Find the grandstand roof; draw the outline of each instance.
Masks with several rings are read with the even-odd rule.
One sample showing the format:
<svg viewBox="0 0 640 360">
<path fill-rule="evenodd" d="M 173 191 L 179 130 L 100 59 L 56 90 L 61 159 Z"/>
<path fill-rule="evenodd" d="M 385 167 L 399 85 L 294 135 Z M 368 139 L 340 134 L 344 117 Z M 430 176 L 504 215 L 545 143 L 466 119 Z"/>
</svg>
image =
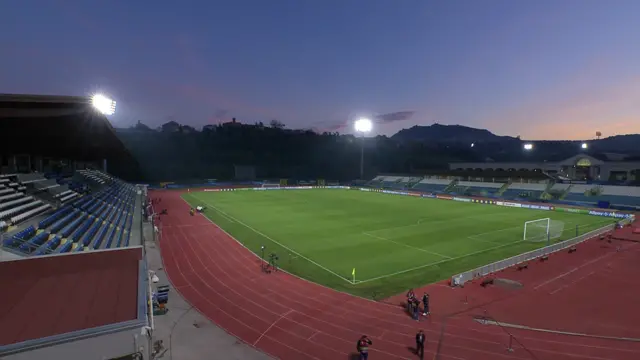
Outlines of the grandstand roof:
<svg viewBox="0 0 640 360">
<path fill-rule="evenodd" d="M 32 95 L 0 94 L 0 134 L 7 136 L 0 143 L 0 154 L 20 154 L 43 155 L 54 157 L 62 157 L 78 160 L 122 159 L 134 160 L 121 142 L 116 136 L 113 128 L 105 116 L 94 110 L 89 97 Z"/>
<path fill-rule="evenodd" d="M 2 296 L 0 310 L 0 355 L 10 345 L 20 343 L 21 347 L 27 346 L 24 342 L 112 324 L 135 320 L 139 317 L 139 281 L 142 252 L 140 247 L 108 250 L 30 258 L 0 262 L 0 284 L 2 284 Z"/>
</svg>

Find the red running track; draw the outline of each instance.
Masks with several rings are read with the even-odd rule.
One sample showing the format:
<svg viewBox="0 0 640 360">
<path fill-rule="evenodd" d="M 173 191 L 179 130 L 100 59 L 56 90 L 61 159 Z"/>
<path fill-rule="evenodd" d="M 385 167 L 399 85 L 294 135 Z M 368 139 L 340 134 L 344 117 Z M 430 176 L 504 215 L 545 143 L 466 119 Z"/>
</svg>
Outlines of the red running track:
<svg viewBox="0 0 640 360">
<path fill-rule="evenodd" d="M 454 290 L 439 284 L 429 286 L 429 292 L 433 294 L 442 293 L 442 297 L 432 295 L 434 313 L 431 319 L 416 322 L 409 319 L 400 306 L 383 302 L 376 302 L 332 290 L 283 272 L 266 275 L 260 269 L 260 259 L 203 216 L 189 216 L 189 207 L 180 197 L 180 192 L 156 191 L 151 196 L 162 198 L 162 207 L 168 209 L 169 215 L 162 217 L 162 238 L 160 245 L 165 269 L 173 285 L 182 296 L 204 315 L 246 343 L 280 359 L 350 359 L 354 353 L 356 340 L 363 334 L 370 336 L 374 342 L 369 359 L 415 359 L 412 349 L 415 332 L 422 328 L 427 335 L 425 358 L 478 360 L 513 359 L 611 359 L 628 360 L 640 358 L 640 348 L 633 343 L 591 338 L 585 338 L 523 330 L 510 330 L 517 340 L 512 343 L 513 352 L 507 351 L 511 337 L 500 327 L 482 325 L 473 320 L 476 299 L 464 305 L 461 299 L 468 298 L 463 289 Z M 444 302 L 455 303 L 461 310 L 453 316 Z"/>
</svg>

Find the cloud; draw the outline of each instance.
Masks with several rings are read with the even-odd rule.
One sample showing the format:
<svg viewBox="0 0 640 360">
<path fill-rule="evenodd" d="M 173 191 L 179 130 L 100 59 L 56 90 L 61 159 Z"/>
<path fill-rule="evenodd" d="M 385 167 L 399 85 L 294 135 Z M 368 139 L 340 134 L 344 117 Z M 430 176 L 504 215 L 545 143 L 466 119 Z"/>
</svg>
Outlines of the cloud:
<svg viewBox="0 0 640 360">
<path fill-rule="evenodd" d="M 388 114 L 377 115 L 374 119 L 379 121 L 383 123 L 388 123 L 408 120 L 412 118 L 415 112 L 413 111 L 398 111 L 400 112 L 386 113 Z"/>
</svg>

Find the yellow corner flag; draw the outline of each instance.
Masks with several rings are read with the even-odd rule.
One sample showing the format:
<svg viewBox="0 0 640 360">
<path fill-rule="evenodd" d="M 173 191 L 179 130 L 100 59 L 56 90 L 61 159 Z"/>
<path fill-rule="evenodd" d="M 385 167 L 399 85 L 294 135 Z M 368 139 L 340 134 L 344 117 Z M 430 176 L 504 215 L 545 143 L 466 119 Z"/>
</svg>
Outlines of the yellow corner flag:
<svg viewBox="0 0 640 360">
<path fill-rule="evenodd" d="M 355 278 L 356 270 L 354 267 L 352 271 L 353 283 L 355 283 Z"/>
</svg>

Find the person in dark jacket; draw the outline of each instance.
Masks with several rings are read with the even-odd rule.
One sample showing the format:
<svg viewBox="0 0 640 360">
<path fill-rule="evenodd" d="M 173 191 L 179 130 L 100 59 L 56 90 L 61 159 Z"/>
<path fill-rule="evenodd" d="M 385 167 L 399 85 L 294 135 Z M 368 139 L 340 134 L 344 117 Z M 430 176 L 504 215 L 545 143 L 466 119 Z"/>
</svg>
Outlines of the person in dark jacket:
<svg viewBox="0 0 640 360">
<path fill-rule="evenodd" d="M 357 345 L 357 350 L 360 356 L 359 359 L 362 360 L 367 360 L 368 358 L 368 347 L 372 345 L 372 341 L 365 335 L 361 335 L 363 336 L 358 340 Z"/>
<path fill-rule="evenodd" d="M 429 296 L 426 292 L 423 296 L 422 300 L 423 304 L 423 316 L 426 316 L 430 314 L 429 305 Z"/>
<path fill-rule="evenodd" d="M 419 310 L 420 300 L 414 297 L 413 300 L 413 305 L 412 310 L 413 308 L 412 318 L 415 320 L 419 321 Z"/>
<path fill-rule="evenodd" d="M 424 351 L 425 335 L 421 329 L 416 335 L 416 354 L 419 355 L 422 360 L 424 356 Z"/>
</svg>

